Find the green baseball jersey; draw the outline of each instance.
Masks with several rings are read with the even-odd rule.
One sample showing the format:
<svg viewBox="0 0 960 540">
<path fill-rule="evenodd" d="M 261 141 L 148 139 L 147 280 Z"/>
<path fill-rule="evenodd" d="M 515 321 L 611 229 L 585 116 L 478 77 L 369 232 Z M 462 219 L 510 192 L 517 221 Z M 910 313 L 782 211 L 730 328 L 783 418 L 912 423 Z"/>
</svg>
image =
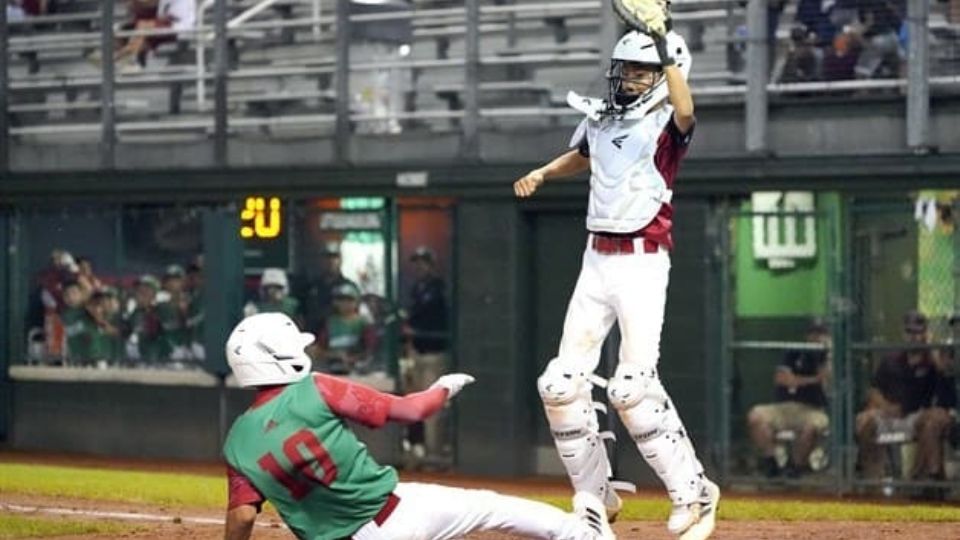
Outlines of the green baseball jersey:
<svg viewBox="0 0 960 540">
<path fill-rule="evenodd" d="M 333 315 L 328 319 L 326 328 L 327 334 L 328 348 L 332 350 L 354 352 L 359 352 L 363 347 L 363 335 L 365 330 L 369 323 L 363 318 L 358 316 L 351 318 L 345 318 L 338 315 Z"/>
<path fill-rule="evenodd" d="M 308 377 L 288 386 L 270 400 L 253 406 L 235 421 L 225 442 L 224 453 L 227 462 L 251 482 L 261 494 L 275 506 L 284 520 L 298 538 L 313 540 L 333 540 L 349 537 L 379 512 L 398 481 L 395 470 L 375 462 L 365 447 L 346 426 L 344 420 L 335 414 L 323 399 L 312 377 Z"/>
<path fill-rule="evenodd" d="M 97 330 L 96 325 L 85 309 L 78 307 L 65 307 L 61 315 L 66 341 L 67 357 L 72 361 L 88 361 L 93 359 L 92 339 Z"/>
<path fill-rule="evenodd" d="M 257 313 L 282 313 L 290 317 L 295 319 L 300 316 L 299 300 L 291 297 L 284 297 L 278 302 L 266 301 L 262 300 L 255 303 Z"/>
</svg>

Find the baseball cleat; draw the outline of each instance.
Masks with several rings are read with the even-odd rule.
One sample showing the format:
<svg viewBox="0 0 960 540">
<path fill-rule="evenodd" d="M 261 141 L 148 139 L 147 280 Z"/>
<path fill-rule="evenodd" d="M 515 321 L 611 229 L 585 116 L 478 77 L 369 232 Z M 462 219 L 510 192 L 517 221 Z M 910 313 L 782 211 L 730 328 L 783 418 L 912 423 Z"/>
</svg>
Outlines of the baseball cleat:
<svg viewBox="0 0 960 540">
<path fill-rule="evenodd" d="M 715 529 L 717 511 L 720 498 L 720 490 L 718 486 L 705 477 L 702 482 L 701 500 L 689 505 L 675 507 L 668 521 L 668 530 L 679 536 L 679 540 L 707 540 Z"/>
<path fill-rule="evenodd" d="M 576 493 L 573 499 L 574 512 L 587 526 L 594 533 L 597 540 L 615 540 L 616 538 L 605 516 L 604 509 L 604 505 L 599 498 L 591 493 L 585 491 L 581 491 Z"/>
<path fill-rule="evenodd" d="M 607 493 L 604 503 L 606 516 L 608 523 L 614 523 L 623 507 L 623 500 L 611 488 Z"/>
</svg>

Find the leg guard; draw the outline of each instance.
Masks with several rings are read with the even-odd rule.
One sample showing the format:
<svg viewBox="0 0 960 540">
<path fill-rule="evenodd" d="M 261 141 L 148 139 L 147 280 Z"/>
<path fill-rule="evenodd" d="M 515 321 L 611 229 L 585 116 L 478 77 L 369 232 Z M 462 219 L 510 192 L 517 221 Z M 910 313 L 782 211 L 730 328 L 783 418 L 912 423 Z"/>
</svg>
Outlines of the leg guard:
<svg viewBox="0 0 960 540">
<path fill-rule="evenodd" d="M 578 367 L 578 362 L 558 358 L 551 361 L 538 381 L 538 389 L 545 406 L 546 414 L 557 449 L 575 490 L 595 494 L 602 502 L 614 497 L 610 484 L 611 469 L 599 428 L 595 404 L 591 400 L 591 390 L 596 379 Z M 601 403 L 599 409 L 605 410 Z"/>
<path fill-rule="evenodd" d="M 674 505 L 688 505 L 697 501 L 701 496 L 702 467 L 697 458 L 677 412 L 662 386 L 655 368 L 643 368 L 629 364 L 620 364 L 608 387 L 608 396 L 612 405 L 617 409 L 624 424 L 647 463 L 652 467 L 664 484 Z"/>
</svg>

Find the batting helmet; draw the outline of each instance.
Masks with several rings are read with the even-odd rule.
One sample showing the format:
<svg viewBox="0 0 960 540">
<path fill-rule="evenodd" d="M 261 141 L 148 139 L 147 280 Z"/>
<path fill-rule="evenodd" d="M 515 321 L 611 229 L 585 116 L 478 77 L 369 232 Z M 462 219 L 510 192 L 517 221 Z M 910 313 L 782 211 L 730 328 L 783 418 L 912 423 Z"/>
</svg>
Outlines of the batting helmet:
<svg viewBox="0 0 960 540">
<path fill-rule="evenodd" d="M 264 313 L 250 316 L 239 323 L 234 329 L 226 343 L 226 357 L 239 385 L 245 387 L 293 383 L 309 375 L 312 361 L 303 349 L 315 340 L 314 334 L 301 332 L 297 326 L 287 315 L 280 313 Z"/>
</svg>

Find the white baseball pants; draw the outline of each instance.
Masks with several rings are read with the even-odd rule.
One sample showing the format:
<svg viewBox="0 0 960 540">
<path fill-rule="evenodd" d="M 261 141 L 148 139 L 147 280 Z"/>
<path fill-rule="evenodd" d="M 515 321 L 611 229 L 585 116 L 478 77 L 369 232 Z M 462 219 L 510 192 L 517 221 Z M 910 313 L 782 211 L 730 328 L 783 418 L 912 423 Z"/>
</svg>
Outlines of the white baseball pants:
<svg viewBox="0 0 960 540">
<path fill-rule="evenodd" d="M 466 489 L 430 484 L 400 482 L 394 493 L 401 499 L 392 514 L 379 527 L 373 520 L 352 535 L 354 540 L 443 540 L 460 538 L 472 532 L 483 531 L 497 531 L 532 538 L 548 540 L 590 540 L 594 538 L 593 533 L 578 517 L 550 505 L 517 497 L 503 495 L 487 490 Z"/>
</svg>

